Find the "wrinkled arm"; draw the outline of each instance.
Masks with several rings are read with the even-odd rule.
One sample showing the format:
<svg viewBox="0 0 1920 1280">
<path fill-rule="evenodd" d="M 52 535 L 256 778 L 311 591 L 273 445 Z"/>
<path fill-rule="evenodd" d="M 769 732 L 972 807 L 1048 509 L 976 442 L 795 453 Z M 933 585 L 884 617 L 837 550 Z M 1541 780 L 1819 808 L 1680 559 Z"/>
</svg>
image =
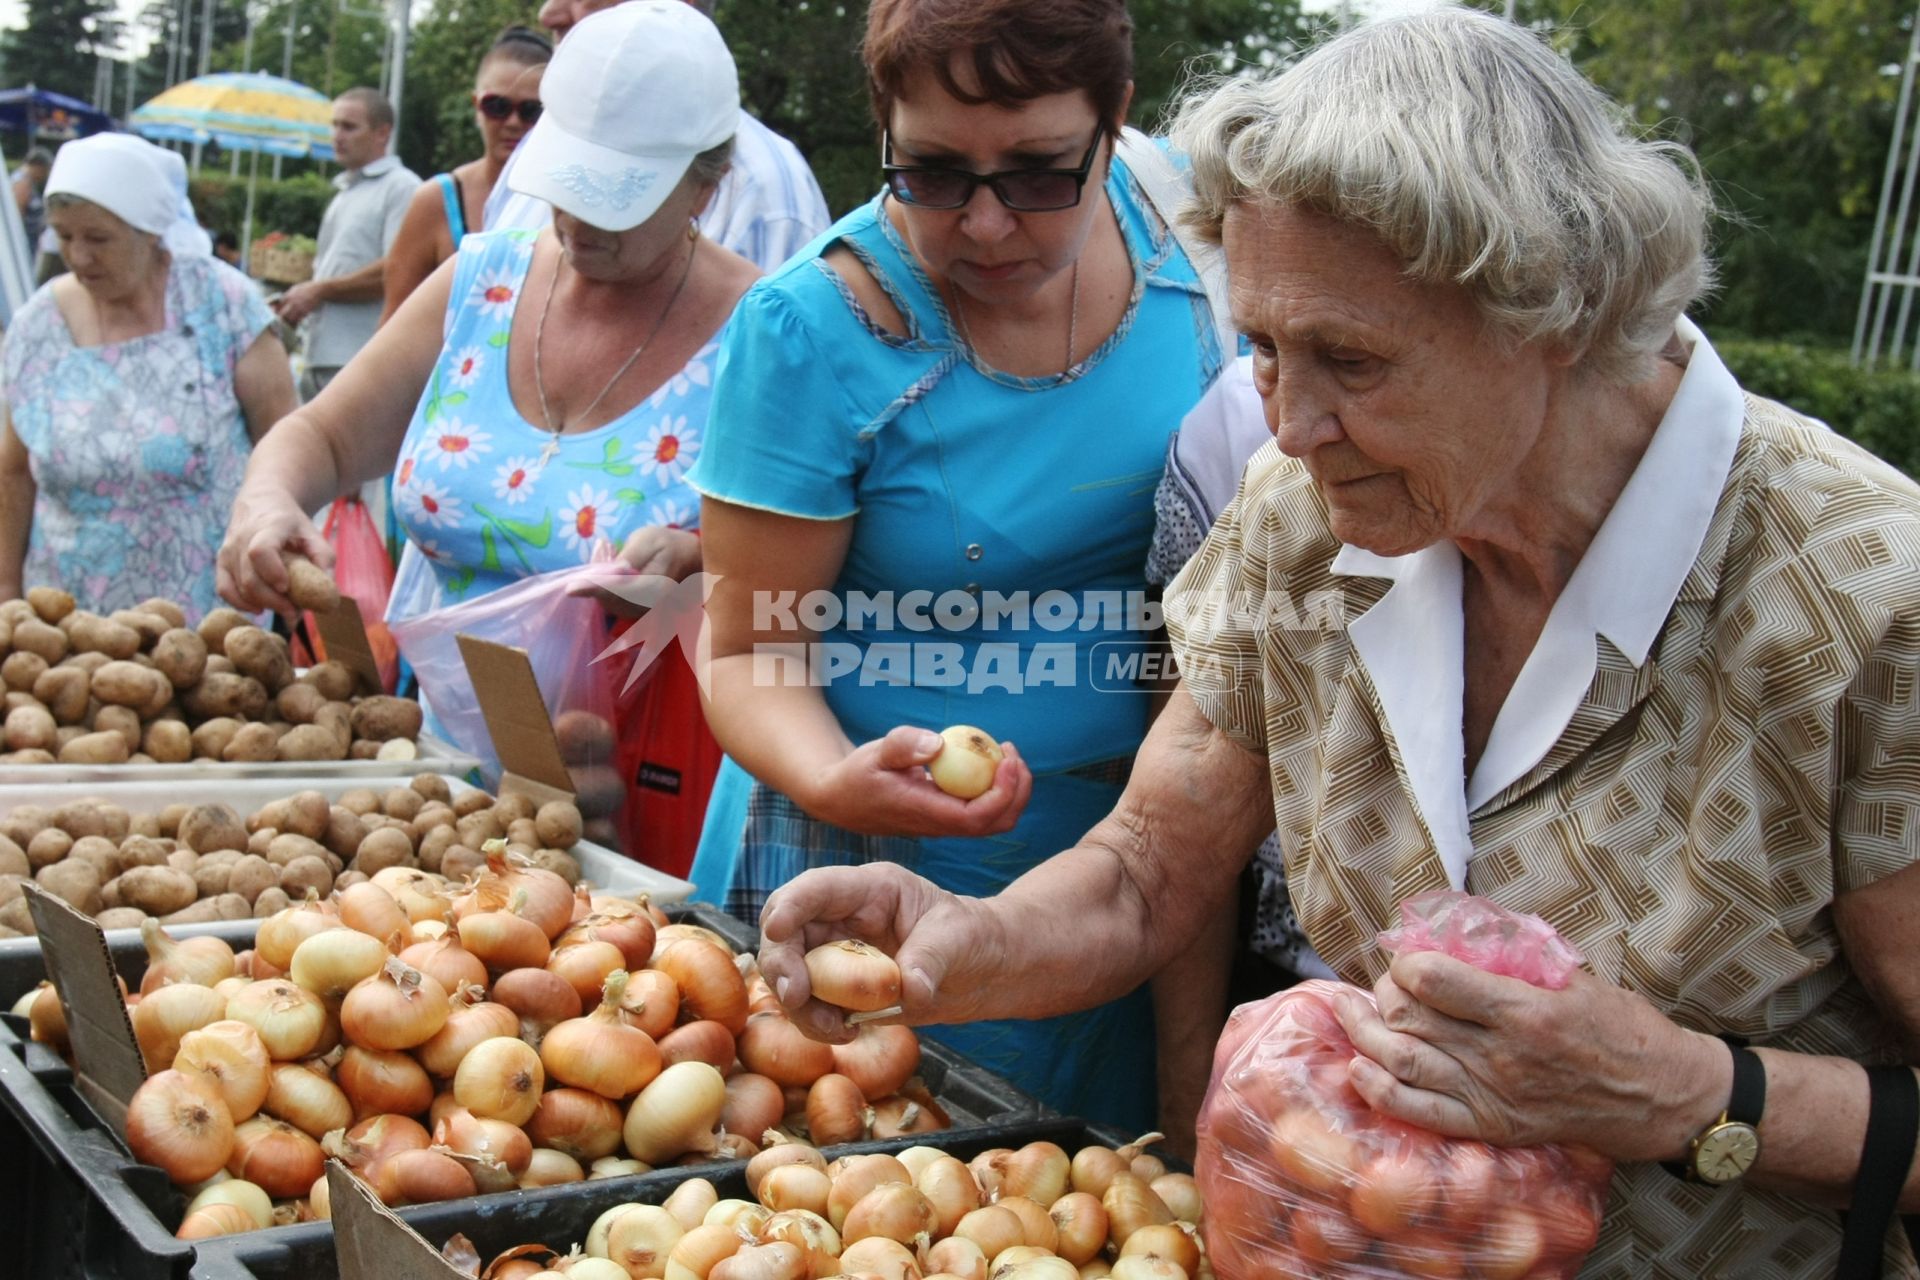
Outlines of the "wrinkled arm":
<svg viewBox="0 0 1920 1280">
<path fill-rule="evenodd" d="M 235 392 L 246 422 L 249 437 L 257 446 L 273 426 L 296 408 L 298 402 L 286 351 L 270 328 L 262 331 L 236 365 L 234 376 Z"/>
<path fill-rule="evenodd" d="M 440 233 L 447 225 L 439 184 L 423 183 L 414 193 L 397 234 L 384 258 L 382 326 L 392 319 L 408 296 L 435 271 Z"/>
<path fill-rule="evenodd" d="M 36 486 L 30 470 L 29 454 L 12 427 L 9 412 L 0 405 L 0 600 L 17 598 L 24 594 L 23 572 L 36 496 Z"/>
</svg>

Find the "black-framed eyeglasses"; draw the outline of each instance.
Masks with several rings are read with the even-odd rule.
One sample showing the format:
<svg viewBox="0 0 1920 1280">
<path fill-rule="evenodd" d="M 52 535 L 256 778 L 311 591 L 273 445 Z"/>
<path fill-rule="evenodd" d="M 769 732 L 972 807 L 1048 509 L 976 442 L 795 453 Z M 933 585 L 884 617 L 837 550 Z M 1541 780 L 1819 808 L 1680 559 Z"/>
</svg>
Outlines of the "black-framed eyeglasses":
<svg viewBox="0 0 1920 1280">
<path fill-rule="evenodd" d="M 491 93 L 478 96 L 476 106 L 482 114 L 494 121 L 503 121 L 517 112 L 521 123 L 531 126 L 540 118 L 544 104 L 537 98 L 514 101 L 504 95 Z"/>
<path fill-rule="evenodd" d="M 889 190 L 901 203 L 927 209 L 957 209 L 969 203 L 978 187 L 986 184 L 1005 207 L 1018 212 L 1055 211 L 1078 205 L 1104 133 L 1097 131 L 1079 166 L 1068 169 L 1019 168 L 984 174 L 949 166 L 894 164 L 889 133 L 883 131 L 883 170 Z"/>
</svg>

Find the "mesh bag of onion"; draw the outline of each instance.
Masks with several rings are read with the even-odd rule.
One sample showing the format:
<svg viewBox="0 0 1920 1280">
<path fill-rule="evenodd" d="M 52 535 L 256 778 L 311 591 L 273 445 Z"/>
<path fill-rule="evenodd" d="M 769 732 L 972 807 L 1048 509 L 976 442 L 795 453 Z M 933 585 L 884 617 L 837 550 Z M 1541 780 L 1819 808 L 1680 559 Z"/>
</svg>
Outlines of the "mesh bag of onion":
<svg viewBox="0 0 1920 1280">
<path fill-rule="evenodd" d="M 1574 1276 L 1595 1242 L 1611 1176 L 1611 1162 L 1585 1149 L 1554 1146 L 1511 1148 L 1441 1137 L 1374 1112 L 1348 1083 L 1348 1065 L 1355 1053 L 1335 1013 L 1334 997 L 1343 990 L 1371 1000 L 1371 994 L 1328 981 L 1310 981 L 1235 1010 L 1220 1041 L 1200 1121 L 1196 1176 L 1208 1210 L 1203 1232 L 1215 1272 L 1223 1280 L 1281 1277 L 1377 1278 L 1418 1276 L 1524 1280 Z M 1468 894 L 1445 892 L 1421 895 L 1402 903 L 1400 926 L 1381 935 L 1382 945 L 1396 954 L 1435 949 L 1491 972 L 1554 990 L 1564 988 L 1581 958 L 1548 924 Z"/>
</svg>

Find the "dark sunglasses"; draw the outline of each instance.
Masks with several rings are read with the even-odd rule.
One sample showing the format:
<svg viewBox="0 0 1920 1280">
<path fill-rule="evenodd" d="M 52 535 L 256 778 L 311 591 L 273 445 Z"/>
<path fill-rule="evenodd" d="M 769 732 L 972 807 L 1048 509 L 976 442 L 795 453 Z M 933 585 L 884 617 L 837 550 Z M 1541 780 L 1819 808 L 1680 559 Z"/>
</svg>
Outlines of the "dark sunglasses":
<svg viewBox="0 0 1920 1280">
<path fill-rule="evenodd" d="M 890 134 L 883 132 L 883 171 L 890 192 L 904 204 L 930 209 L 957 209 L 969 203 L 978 187 L 986 184 L 1005 207 L 1015 211 L 1054 211 L 1078 205 L 1104 133 L 1097 132 L 1080 165 L 1070 169 L 1024 168 L 981 174 L 956 167 L 894 164 L 892 160 Z"/>
<path fill-rule="evenodd" d="M 482 114 L 494 121 L 503 121 L 517 112 L 523 124 L 532 125 L 540 118 L 544 106 L 538 98 L 515 101 L 501 94 L 483 94 L 476 99 L 476 106 Z"/>
</svg>

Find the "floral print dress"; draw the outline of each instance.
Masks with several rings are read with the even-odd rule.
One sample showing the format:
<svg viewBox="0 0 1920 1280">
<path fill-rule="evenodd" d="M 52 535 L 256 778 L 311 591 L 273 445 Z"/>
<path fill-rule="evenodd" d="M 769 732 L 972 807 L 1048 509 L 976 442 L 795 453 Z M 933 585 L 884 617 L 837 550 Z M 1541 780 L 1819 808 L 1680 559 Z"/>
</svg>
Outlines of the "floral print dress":
<svg viewBox="0 0 1920 1280">
<path fill-rule="evenodd" d="M 509 391 L 506 354 L 513 320 L 522 295 L 537 232 L 516 230 L 470 235 L 461 243 L 449 304 L 442 352 L 409 427 L 394 474 L 394 501 L 401 529 L 433 567 L 446 603 L 469 600 L 516 579 L 586 562 L 601 538 L 618 547 L 631 532 L 654 524 L 689 529 L 698 526 L 699 499 L 683 478 L 701 449 L 720 334 L 716 334 L 677 373 L 634 409 L 597 429 L 555 436 L 520 415 Z"/>
<path fill-rule="evenodd" d="M 6 334 L 4 360 L 7 405 L 13 430 L 28 452 L 36 495 L 22 584 L 64 587 L 88 610 L 106 614 L 156 596 L 175 600 L 194 622 L 215 606 L 215 559 L 252 447 L 233 381 L 236 365 L 272 320 L 259 292 L 245 276 L 212 258 L 177 255 L 169 262 L 163 329 L 128 341 L 79 348 L 48 284 L 27 302 Z"/>
</svg>

